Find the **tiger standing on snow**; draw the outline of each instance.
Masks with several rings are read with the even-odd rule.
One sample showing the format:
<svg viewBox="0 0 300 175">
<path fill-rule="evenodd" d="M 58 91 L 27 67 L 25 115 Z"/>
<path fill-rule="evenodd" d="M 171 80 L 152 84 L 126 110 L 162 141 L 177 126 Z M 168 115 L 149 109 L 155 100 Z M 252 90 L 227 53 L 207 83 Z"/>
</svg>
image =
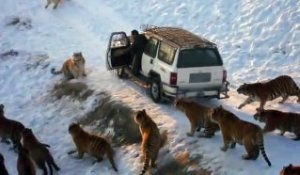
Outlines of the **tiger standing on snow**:
<svg viewBox="0 0 300 175">
<path fill-rule="evenodd" d="M 117 173 L 118 169 L 116 167 L 113 157 L 114 156 L 114 152 L 111 146 L 104 138 L 94 135 L 92 135 L 86 132 L 81 128 L 79 124 L 71 124 L 68 130 L 71 135 L 76 146 L 76 147 L 78 154 L 78 158 L 82 159 L 84 155 L 84 153 L 88 153 L 96 158 L 98 162 L 102 161 L 104 156 L 106 155 L 112 166 L 115 172 L 116 171 Z M 76 151 L 72 151 L 68 153 L 70 154 Z"/>
<path fill-rule="evenodd" d="M 63 73 L 65 77 L 67 80 L 75 78 L 75 79 L 80 78 L 86 76 L 85 69 L 85 59 L 82 54 L 81 52 L 76 52 L 78 53 L 73 53 L 72 57 L 66 60 L 63 65 L 61 69 L 62 70 L 57 71 L 53 68 L 51 69 L 51 73 L 54 74 L 59 74 Z"/>
<path fill-rule="evenodd" d="M 0 174 L 3 175 L 9 175 L 7 169 L 6 169 L 3 155 L 0 153 Z"/>
<path fill-rule="evenodd" d="M 248 96 L 248 97 L 238 108 L 240 109 L 246 105 L 251 103 L 255 101 L 260 101 L 260 107 L 256 109 L 258 110 L 263 110 L 264 106 L 267 101 L 272 100 L 278 97 L 282 97 L 282 99 L 279 103 L 284 103 L 288 98 L 290 96 L 296 96 L 298 97 L 298 101 L 296 102 L 300 103 L 300 89 L 291 77 L 286 75 L 283 75 L 278 77 L 267 82 L 261 82 L 249 84 L 244 84 L 240 86 L 237 90 L 238 93 L 241 94 Z"/>
<path fill-rule="evenodd" d="M 156 161 L 160 148 L 166 143 L 167 139 L 167 133 L 165 130 L 161 135 L 158 128 L 155 122 L 147 115 L 145 110 L 144 109 L 142 110 L 137 112 L 135 116 L 135 122 L 139 125 L 140 131 L 142 138 L 142 142 L 141 147 L 142 157 L 141 157 L 144 162 L 144 167 L 141 174 L 142 175 L 147 171 L 149 164 L 150 163 L 151 163 L 151 167 L 154 168 L 156 167 Z"/>
<path fill-rule="evenodd" d="M 8 143 L 10 142 L 6 140 L 9 139 L 11 140 L 13 144 L 13 148 L 16 149 L 18 144 L 20 141 L 22 132 L 25 128 L 23 124 L 19 122 L 14 120 L 8 119 L 4 116 L 4 105 L 2 104 L 0 104 L 0 137 L 2 138 L 2 142 L 4 142 Z"/>
<path fill-rule="evenodd" d="M 48 175 L 46 165 L 47 164 L 50 171 L 50 175 L 53 175 L 53 166 L 56 171 L 59 171 L 60 169 L 55 162 L 50 152 L 47 148 L 49 145 L 44 144 L 38 141 L 36 137 L 34 135 L 31 129 L 27 128 L 26 127 L 22 133 L 22 139 L 23 145 L 26 150 L 28 150 L 30 158 L 31 158 L 40 169 L 42 169 L 44 175 Z"/>
<path fill-rule="evenodd" d="M 226 152 L 228 148 L 234 149 L 237 143 L 244 146 L 246 150 L 247 154 L 243 155 L 242 158 L 246 160 L 255 160 L 258 158 L 260 150 L 269 167 L 271 164 L 265 152 L 264 146 L 263 135 L 262 129 L 257 125 L 240 119 L 232 113 L 224 109 L 222 106 L 215 108 L 212 116 L 212 121 L 216 122 L 220 127 L 222 134 L 224 144 L 221 148 L 222 151 Z"/>
<path fill-rule="evenodd" d="M 21 144 L 18 144 L 18 154 L 17 165 L 18 175 L 36 175 L 36 170 L 33 161 L 30 157 L 29 155 L 29 151 L 24 148 Z"/>
<path fill-rule="evenodd" d="M 205 128 L 204 129 L 203 133 L 200 134 L 201 137 L 205 137 L 209 138 L 214 136 L 215 132 L 219 130 L 219 126 L 211 121 L 211 117 L 213 110 L 212 108 L 206 107 L 196 103 L 196 102 L 184 100 L 185 99 L 180 98 L 175 100 L 175 107 L 181 111 L 185 113 L 190 122 L 191 127 L 190 132 L 187 133 L 187 136 L 193 136 L 195 131 L 201 131 L 201 128 Z"/>
<path fill-rule="evenodd" d="M 293 140 L 298 141 L 296 140 L 300 140 L 300 114 L 296 113 L 287 112 L 283 112 L 275 110 L 265 110 L 257 112 L 254 116 L 254 119 L 264 123 L 266 124 L 263 130 L 264 132 L 268 132 L 272 131 L 276 129 L 279 129 L 281 133 L 279 134 L 284 135 L 285 131 L 293 132 L 296 136 Z"/>
</svg>

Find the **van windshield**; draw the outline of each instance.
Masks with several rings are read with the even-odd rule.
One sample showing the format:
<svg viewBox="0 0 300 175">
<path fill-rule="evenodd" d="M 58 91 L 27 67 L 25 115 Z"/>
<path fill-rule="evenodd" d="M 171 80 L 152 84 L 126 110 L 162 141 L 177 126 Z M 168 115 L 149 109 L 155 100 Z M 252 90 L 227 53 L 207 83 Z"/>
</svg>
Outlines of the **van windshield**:
<svg viewBox="0 0 300 175">
<path fill-rule="evenodd" d="M 216 49 L 200 48 L 197 48 L 193 49 L 188 49 L 182 50 L 180 51 L 177 66 L 179 68 L 197 67 L 216 66 L 222 66 L 223 64 L 222 60 L 217 50 Z"/>
</svg>

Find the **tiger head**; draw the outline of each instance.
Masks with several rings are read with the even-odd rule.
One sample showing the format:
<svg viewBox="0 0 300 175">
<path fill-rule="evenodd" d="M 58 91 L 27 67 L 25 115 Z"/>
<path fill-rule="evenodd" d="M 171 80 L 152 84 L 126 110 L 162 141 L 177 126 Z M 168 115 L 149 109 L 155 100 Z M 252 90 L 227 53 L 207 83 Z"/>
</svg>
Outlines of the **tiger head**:
<svg viewBox="0 0 300 175">
<path fill-rule="evenodd" d="M 136 123 L 140 125 L 143 124 L 148 116 L 146 113 L 145 109 L 138 111 L 137 112 L 134 119 Z"/>
<path fill-rule="evenodd" d="M 76 62 L 76 64 L 84 62 L 84 58 L 81 52 L 76 52 L 74 53 L 73 54 L 73 60 L 75 64 Z"/>
<path fill-rule="evenodd" d="M 253 116 L 255 120 L 262 122 L 265 122 L 266 121 L 266 117 L 268 114 L 269 113 L 264 110 L 259 110 L 261 111 L 257 111 L 254 115 L 255 116 Z"/>
<path fill-rule="evenodd" d="M 184 106 L 185 102 L 183 98 L 177 98 L 174 102 L 174 106 L 178 109 L 182 111 L 184 111 Z"/>
<path fill-rule="evenodd" d="M 280 175 L 298 175 L 300 170 L 300 166 L 294 166 L 291 164 L 287 165 L 289 166 L 284 166 L 280 173 Z"/>
<path fill-rule="evenodd" d="M 24 138 L 33 137 L 34 136 L 32 130 L 28 128 L 25 128 L 22 132 L 22 137 Z"/>
<path fill-rule="evenodd" d="M 221 104 L 220 106 L 214 109 L 213 110 L 211 117 L 211 120 L 216 123 L 218 123 L 218 122 L 222 116 L 223 114 L 223 108 Z"/>
<path fill-rule="evenodd" d="M 241 94 L 247 95 L 249 90 L 249 84 L 244 83 L 244 84 L 241 85 L 237 90 L 238 93 Z"/>
<path fill-rule="evenodd" d="M 0 117 L 4 115 L 4 105 L 2 104 L 0 104 Z"/>
<path fill-rule="evenodd" d="M 69 127 L 68 130 L 71 135 L 78 133 L 82 131 L 82 129 L 80 125 L 81 124 L 76 123 L 72 123 Z"/>
</svg>

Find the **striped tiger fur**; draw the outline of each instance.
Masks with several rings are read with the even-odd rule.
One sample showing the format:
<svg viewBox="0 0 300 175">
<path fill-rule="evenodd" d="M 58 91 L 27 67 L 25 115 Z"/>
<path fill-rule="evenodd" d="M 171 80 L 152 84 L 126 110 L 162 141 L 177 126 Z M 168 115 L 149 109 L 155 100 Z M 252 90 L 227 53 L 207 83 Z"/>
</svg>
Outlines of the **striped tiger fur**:
<svg viewBox="0 0 300 175">
<path fill-rule="evenodd" d="M 216 131 L 220 130 L 219 126 L 211 121 L 211 117 L 213 110 L 212 108 L 206 107 L 197 103 L 192 101 L 188 101 L 182 98 L 175 100 L 174 104 L 176 108 L 185 113 L 190 122 L 191 128 L 190 127 L 190 132 L 187 133 L 187 136 L 193 136 L 196 129 L 198 130 L 196 131 L 201 131 L 202 127 L 204 130 L 199 136 L 208 138 L 213 137 Z"/>
<path fill-rule="evenodd" d="M 263 130 L 265 132 L 269 132 L 278 129 L 281 131 L 281 135 L 282 135 L 287 131 L 289 132 L 293 132 L 296 136 L 297 137 L 292 140 L 296 140 L 294 141 L 300 140 L 300 113 L 283 112 L 275 110 L 262 110 L 264 111 L 259 111 L 255 114 L 254 115 L 254 119 L 265 123 L 265 126 Z"/>
<path fill-rule="evenodd" d="M 3 175 L 9 175 L 7 169 L 6 169 L 3 155 L 0 153 L 0 174 Z"/>
<path fill-rule="evenodd" d="M 32 159 L 30 158 L 28 150 L 24 148 L 21 144 L 18 144 L 18 154 L 17 165 L 18 175 L 36 175 L 36 171 L 35 166 Z"/>
<path fill-rule="evenodd" d="M 269 167 L 271 164 L 267 156 L 264 148 L 263 133 L 261 128 L 257 125 L 240 119 L 232 113 L 224 109 L 221 105 L 220 107 L 215 108 L 212 116 L 212 121 L 217 122 L 220 127 L 222 134 L 224 145 L 220 149 L 225 152 L 229 148 L 235 148 L 236 142 L 244 146 L 246 150 L 247 154 L 243 155 L 242 158 L 246 160 L 256 160 L 259 155 L 259 151 L 261 152 Z"/>
<path fill-rule="evenodd" d="M 280 175 L 300 175 L 300 166 L 294 166 L 291 164 L 287 165 L 289 166 L 283 167 L 284 168 L 280 171 Z"/>
<path fill-rule="evenodd" d="M 296 96 L 298 97 L 298 101 L 296 102 L 300 103 L 300 89 L 291 77 L 286 75 L 283 75 L 278 77 L 267 82 L 261 82 L 249 84 L 244 84 L 240 86 L 237 90 L 238 93 L 241 94 L 248 96 L 248 97 L 238 108 L 240 109 L 246 105 L 251 103 L 255 101 L 260 101 L 260 107 L 256 109 L 258 110 L 263 110 L 264 106 L 267 101 L 272 100 L 279 97 L 283 97 L 280 103 L 284 103 L 290 95 L 291 96 Z"/>
<path fill-rule="evenodd" d="M 84 153 L 87 153 L 95 157 L 96 157 L 97 161 L 102 161 L 104 156 L 106 155 L 112 166 L 115 172 L 116 171 L 117 173 L 118 169 L 117 169 L 113 158 L 114 154 L 114 151 L 109 143 L 104 138 L 94 135 L 92 135 L 86 132 L 81 128 L 79 124 L 74 123 L 70 125 L 68 130 L 72 137 L 77 149 L 79 159 L 83 158 Z"/>
<path fill-rule="evenodd" d="M 85 59 L 80 51 L 76 53 L 73 53 L 72 57 L 68 59 L 64 62 L 62 67 L 60 70 L 56 71 L 55 68 L 53 68 L 51 69 L 51 73 L 54 74 L 54 75 L 63 73 L 65 77 L 66 80 L 77 78 L 75 79 L 86 76 L 85 69 Z"/>
<path fill-rule="evenodd" d="M 22 132 L 25 128 L 23 124 L 19 122 L 14 120 L 8 119 L 4 116 L 4 105 L 2 104 L 0 104 L 0 137 L 1 137 L 3 142 L 5 142 L 10 143 L 6 140 L 9 139 L 12 141 L 12 142 L 14 146 L 12 147 L 15 149 L 17 148 L 17 144 L 20 143 L 21 135 Z"/>
<path fill-rule="evenodd" d="M 167 139 L 167 133 L 165 130 L 161 135 L 158 128 L 155 122 L 147 115 L 145 110 L 144 109 L 140 111 L 137 111 L 137 113 L 135 116 L 135 122 L 139 125 L 140 131 L 142 138 L 142 143 L 141 147 L 142 157 L 141 157 L 144 162 L 144 167 L 141 173 L 141 175 L 145 174 L 148 168 L 150 162 L 152 168 L 156 167 L 156 160 L 159 153 L 160 148 L 166 143 Z"/>
<path fill-rule="evenodd" d="M 47 175 L 48 173 L 46 166 L 46 163 L 50 171 L 50 175 L 53 175 L 53 166 L 56 171 L 59 171 L 60 169 L 55 162 L 50 152 L 47 148 L 48 145 L 42 143 L 38 141 L 38 140 L 34 135 L 31 129 L 27 128 L 26 127 L 22 133 L 22 139 L 23 145 L 26 150 L 28 150 L 30 158 L 31 158 L 40 169 L 42 169 L 44 175 Z"/>
</svg>

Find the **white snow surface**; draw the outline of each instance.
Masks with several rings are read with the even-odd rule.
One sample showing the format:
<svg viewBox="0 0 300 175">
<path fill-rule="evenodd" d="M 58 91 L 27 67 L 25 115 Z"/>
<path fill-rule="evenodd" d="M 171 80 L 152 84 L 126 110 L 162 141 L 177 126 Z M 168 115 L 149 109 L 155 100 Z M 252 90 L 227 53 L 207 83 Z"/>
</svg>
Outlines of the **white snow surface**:
<svg viewBox="0 0 300 175">
<path fill-rule="evenodd" d="M 44 9 L 46 1 L 0 0 L 0 54 L 13 49 L 19 52 L 19 56 L 6 56 L 0 58 L 0 103 L 5 104 L 5 116 L 21 122 L 32 130 L 41 141 L 51 145 L 50 151 L 61 169 L 57 174 L 68 175 L 121 174 L 139 174 L 143 166 L 139 159 L 135 156 L 140 150 L 139 145 L 130 145 L 121 147 L 115 147 L 116 152 L 115 159 L 119 172 L 115 173 L 107 160 L 96 164 L 92 164 L 93 159 L 87 155 L 81 161 L 67 154 L 74 146 L 71 137 L 68 133 L 68 125 L 84 116 L 87 112 L 92 110 L 95 96 L 89 97 L 86 101 L 81 102 L 65 97 L 59 100 L 55 100 L 49 95 L 55 83 L 59 82 L 62 77 L 51 75 L 50 68 L 61 66 L 62 62 L 74 52 L 81 51 L 86 58 L 87 78 L 71 81 L 81 81 L 87 83 L 90 88 L 99 92 L 104 91 L 109 92 L 116 100 L 126 103 L 135 110 L 145 108 L 154 121 L 158 123 L 161 130 L 167 129 L 169 134 L 169 142 L 162 150 L 169 150 L 168 154 L 175 155 L 180 151 L 190 150 L 192 156 L 201 154 L 203 158 L 199 166 L 209 170 L 216 175 L 278 175 L 282 167 L 290 163 L 300 164 L 300 142 L 293 141 L 289 137 L 293 134 L 287 134 L 283 137 L 275 131 L 265 135 L 264 142 L 267 155 L 272 163 L 272 167 L 268 167 L 261 155 L 256 161 L 241 160 L 241 156 L 244 152 L 244 146 L 238 146 L 233 150 L 222 152 L 219 148 L 222 144 L 222 139 L 220 131 L 211 139 L 185 136 L 190 126 L 184 114 L 175 109 L 171 104 L 154 104 L 143 89 L 125 80 L 120 80 L 112 73 L 107 71 L 105 65 L 106 50 L 110 33 L 116 31 L 126 31 L 127 33 L 143 24 L 148 24 L 160 26 L 175 26 L 182 27 L 217 43 L 228 73 L 228 79 L 231 84 L 230 98 L 225 100 L 198 100 L 203 103 L 208 103 L 215 106 L 220 103 L 241 118 L 263 126 L 263 124 L 254 121 L 252 116 L 258 103 L 251 104 L 239 111 L 236 107 L 247 97 L 236 94 L 236 89 L 241 83 L 260 81 L 273 78 L 283 74 L 290 75 L 300 86 L 300 49 L 300 0 L 250 0 L 240 1 L 230 0 L 208 1 L 186 0 L 167 0 L 163 1 L 155 0 L 144 1 L 134 0 L 112 0 L 108 1 L 100 0 L 63 0 L 56 10 Z M 7 168 L 11 175 L 17 174 L 16 166 L 17 154 L 11 150 L 9 145 L 0 142 L 0 152 L 4 155 Z M 296 98 L 290 98 L 285 104 L 278 104 L 279 99 L 267 103 L 266 108 L 300 113 L 300 106 L 296 102 Z M 7 26 L 7 22 L 14 16 L 22 17 L 20 21 L 31 25 L 21 25 Z M 163 164 L 161 160 L 163 155 L 159 154 L 158 165 Z"/>
</svg>

